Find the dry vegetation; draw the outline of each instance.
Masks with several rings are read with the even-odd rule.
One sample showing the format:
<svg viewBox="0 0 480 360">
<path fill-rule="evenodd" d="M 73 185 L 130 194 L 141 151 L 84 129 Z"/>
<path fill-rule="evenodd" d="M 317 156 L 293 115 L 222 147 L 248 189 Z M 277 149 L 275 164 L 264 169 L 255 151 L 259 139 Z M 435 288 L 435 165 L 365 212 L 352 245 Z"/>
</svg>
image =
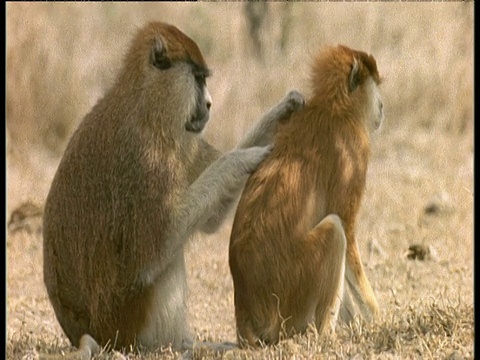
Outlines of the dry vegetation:
<svg viewBox="0 0 480 360">
<path fill-rule="evenodd" d="M 155 19 L 174 23 L 198 42 L 214 72 L 208 84 L 214 100 L 213 115 L 206 136 L 221 149 L 229 149 L 250 124 L 290 89 L 297 88 L 308 95 L 308 73 L 311 57 L 322 44 L 339 43 L 374 53 L 384 78 L 383 88 L 386 118 L 382 131 L 374 136 L 365 198 L 358 224 L 358 236 L 367 271 L 382 308 L 380 319 L 371 325 L 358 321 L 350 326 L 340 326 L 335 337 L 319 337 L 312 328 L 306 335 L 283 341 L 277 346 L 255 352 L 235 350 L 223 355 L 227 359 L 337 358 L 408 359 L 441 358 L 457 359 L 474 358 L 473 262 L 473 3 L 377 3 L 373 4 L 319 3 L 270 3 L 267 23 L 260 30 L 265 55 L 259 62 L 253 54 L 241 3 L 163 4 L 51 3 L 33 4 L 7 3 L 7 217 L 26 200 L 42 206 L 61 154 L 72 131 L 113 79 L 132 32 L 147 21 Z M 72 349 L 56 320 L 43 284 L 41 218 L 35 209 L 27 206 L 30 216 L 16 213 L 7 238 L 7 327 L 6 354 L 9 359 L 34 358 L 38 352 L 68 352 Z M 195 240 L 189 248 L 190 324 L 198 339 L 234 341 L 233 288 L 227 261 L 229 223 L 217 235 Z M 168 348 L 155 354 L 103 353 L 104 358 L 176 358 Z M 432 251 L 425 260 L 412 260 L 406 257 L 411 244 L 421 244 Z M 197 357 L 215 358 L 206 352 Z"/>
</svg>

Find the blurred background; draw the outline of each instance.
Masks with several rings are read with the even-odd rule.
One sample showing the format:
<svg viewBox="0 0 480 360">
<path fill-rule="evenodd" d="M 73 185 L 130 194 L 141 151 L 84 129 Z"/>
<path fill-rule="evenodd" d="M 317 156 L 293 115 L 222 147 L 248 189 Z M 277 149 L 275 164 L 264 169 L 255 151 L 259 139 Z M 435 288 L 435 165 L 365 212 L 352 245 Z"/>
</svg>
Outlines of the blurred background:
<svg viewBox="0 0 480 360">
<path fill-rule="evenodd" d="M 7 158 L 12 177 L 29 181 L 29 196 L 41 202 L 45 196 L 51 178 L 70 136 L 83 117 L 112 83 L 133 34 L 148 21 L 157 20 L 173 23 L 197 42 L 213 72 L 207 83 L 213 98 L 212 116 L 205 136 L 222 150 L 231 148 L 253 121 L 294 87 L 307 95 L 309 70 L 313 56 L 324 45 L 341 43 L 374 54 L 384 81 L 382 87 L 386 116 L 381 137 L 385 143 L 393 136 L 422 132 L 431 134 L 434 142 L 436 133 L 441 132 L 453 137 L 473 137 L 473 3 L 232 3 L 7 3 L 7 91 Z M 8 202 L 16 203 L 26 196 L 18 184 L 8 191 Z"/>
<path fill-rule="evenodd" d="M 324 2 L 134 3 L 93 2 L 41 3 L 8 2 L 6 6 L 6 86 L 7 206 L 8 227 L 7 242 L 7 358 L 23 359 L 33 349 L 45 352 L 70 346 L 55 318 L 43 284 L 42 261 L 42 208 L 54 174 L 72 132 L 113 81 L 135 31 L 151 20 L 170 22 L 197 42 L 214 75 L 206 81 L 213 100 L 212 115 L 205 131 L 206 138 L 223 151 L 232 148 L 253 122 L 294 88 L 309 96 L 309 74 L 313 57 L 322 46 L 339 43 L 374 54 L 381 75 L 385 118 L 382 128 L 371 137 L 372 151 L 364 199 L 358 218 L 357 235 L 363 262 L 385 317 L 371 327 L 341 335 L 330 349 L 333 359 L 343 352 L 349 359 L 370 353 L 371 358 L 473 358 L 473 159 L 473 2 Z M 187 250 L 187 267 L 190 291 L 188 303 L 191 326 L 197 336 L 232 341 L 235 337 L 233 287 L 228 266 L 228 245 L 231 219 L 218 233 L 191 244 Z M 306 359 L 319 351 L 304 345 Z M 293 351 L 279 347 L 279 356 Z M 258 358 L 268 358 L 260 352 Z"/>
</svg>

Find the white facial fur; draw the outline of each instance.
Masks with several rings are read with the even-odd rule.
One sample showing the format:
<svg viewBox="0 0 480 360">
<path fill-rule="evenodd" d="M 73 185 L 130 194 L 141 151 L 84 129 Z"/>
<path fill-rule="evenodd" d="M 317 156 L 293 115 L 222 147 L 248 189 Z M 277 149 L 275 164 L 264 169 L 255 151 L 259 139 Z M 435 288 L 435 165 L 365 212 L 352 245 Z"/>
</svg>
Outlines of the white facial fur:
<svg viewBox="0 0 480 360">
<path fill-rule="evenodd" d="M 367 117 L 368 125 L 371 130 L 378 130 L 383 122 L 384 118 L 383 104 L 379 87 L 371 78 L 367 84 L 367 88 L 370 93 L 370 98 L 371 102 L 370 107 L 368 110 L 369 113 Z"/>
</svg>

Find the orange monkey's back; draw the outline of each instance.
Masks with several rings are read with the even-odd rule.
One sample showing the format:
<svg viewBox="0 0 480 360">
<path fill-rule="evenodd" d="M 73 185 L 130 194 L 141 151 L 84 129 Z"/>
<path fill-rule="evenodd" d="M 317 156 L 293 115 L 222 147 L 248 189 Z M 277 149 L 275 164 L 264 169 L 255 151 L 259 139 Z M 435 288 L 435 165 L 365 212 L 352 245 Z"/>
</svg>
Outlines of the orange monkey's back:
<svg viewBox="0 0 480 360">
<path fill-rule="evenodd" d="M 341 46 L 326 49 L 319 53 L 312 70 L 312 95 L 302 110 L 292 115 L 291 119 L 279 128 L 275 138 L 273 151 L 248 180 L 237 208 L 231 235 L 229 258 L 235 290 L 235 310 L 240 344 L 256 346 L 262 343 L 274 343 L 278 341 L 281 328 L 289 334 L 304 331 L 311 321 L 322 330 L 327 321 L 329 308 L 333 308 L 336 296 L 343 286 L 345 250 L 341 241 L 354 242 L 353 230 L 365 184 L 369 150 L 368 122 L 372 111 L 373 90 L 380 82 L 375 60 L 371 55 Z"/>
</svg>

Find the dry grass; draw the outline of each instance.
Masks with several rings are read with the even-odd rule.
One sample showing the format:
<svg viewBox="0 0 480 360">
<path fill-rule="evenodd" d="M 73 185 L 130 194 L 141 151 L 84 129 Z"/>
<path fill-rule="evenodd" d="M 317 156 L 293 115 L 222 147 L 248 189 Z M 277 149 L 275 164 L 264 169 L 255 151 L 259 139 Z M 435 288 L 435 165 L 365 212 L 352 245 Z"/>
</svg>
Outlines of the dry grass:
<svg viewBox="0 0 480 360">
<path fill-rule="evenodd" d="M 311 57 L 322 44 L 341 43 L 374 53 L 385 79 L 383 89 L 387 117 L 382 131 L 373 138 L 373 156 L 368 175 L 366 194 L 358 223 L 358 231 L 364 263 L 382 309 L 381 317 L 371 325 L 357 321 L 349 327 L 340 326 L 335 337 L 319 337 L 313 329 L 305 335 L 281 342 L 278 346 L 256 351 L 232 351 L 224 355 L 225 359 L 338 358 L 406 359 L 443 358 L 456 359 L 473 358 L 474 327 L 473 304 L 473 3 L 389 3 L 363 4 L 297 3 L 290 5 L 292 20 L 285 51 L 280 51 L 281 15 L 286 4 L 270 3 L 269 22 L 262 31 L 266 48 L 263 62 L 256 62 L 250 50 L 241 4 L 118 4 L 96 3 L 32 4 L 8 3 L 7 8 L 7 215 L 28 199 L 42 206 L 61 154 L 72 131 L 112 80 L 132 32 L 146 21 L 156 19 L 174 23 L 198 42 L 215 73 L 208 84 L 214 100 L 213 114 L 206 136 L 221 149 L 231 148 L 248 126 L 292 87 L 308 93 L 308 71 Z M 30 231 L 17 231 L 7 236 L 7 359 L 34 358 L 38 352 L 69 352 L 71 348 L 56 320 L 43 284 L 41 235 L 34 230 L 40 226 L 39 218 L 31 218 Z M 218 234 L 193 241 L 188 252 L 190 294 L 189 303 L 191 328 L 199 340 L 231 341 L 236 338 L 233 310 L 233 288 L 227 261 L 230 221 Z M 411 243 L 429 246 L 435 251 L 433 258 L 425 261 L 409 260 L 406 254 Z M 154 354 L 107 353 L 104 358 L 176 358 L 169 348 Z M 207 351 L 196 355 L 209 359 L 216 357 Z"/>
</svg>

